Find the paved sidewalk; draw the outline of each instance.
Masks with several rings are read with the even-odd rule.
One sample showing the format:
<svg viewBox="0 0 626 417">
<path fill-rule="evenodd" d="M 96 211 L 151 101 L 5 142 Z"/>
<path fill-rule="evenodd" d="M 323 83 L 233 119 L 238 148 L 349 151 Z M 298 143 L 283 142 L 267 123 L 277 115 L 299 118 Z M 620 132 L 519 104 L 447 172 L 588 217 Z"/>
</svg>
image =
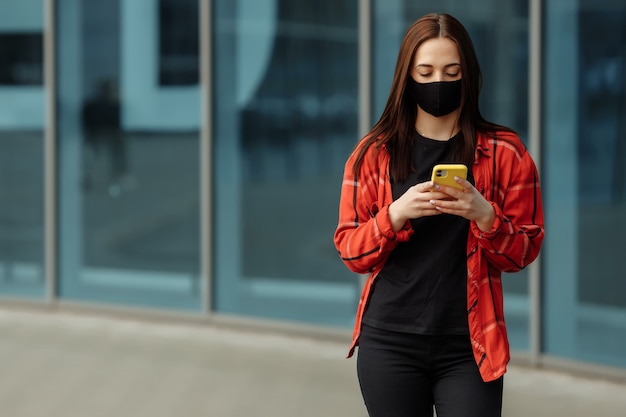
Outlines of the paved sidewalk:
<svg viewBox="0 0 626 417">
<path fill-rule="evenodd" d="M 355 375 L 355 361 L 344 359 L 346 346 L 339 343 L 269 334 L 256 334 L 197 325 L 148 323 L 110 318 L 80 316 L 68 314 L 0 309 L 0 416 L 5 417 L 127 417 L 267 417 L 310 417 L 317 416 L 366 417 Z M 599 380 L 583 379 L 559 373 L 512 367 L 505 382 L 505 417 L 531 417 L 623 416 L 626 409 L 626 386 Z"/>
</svg>

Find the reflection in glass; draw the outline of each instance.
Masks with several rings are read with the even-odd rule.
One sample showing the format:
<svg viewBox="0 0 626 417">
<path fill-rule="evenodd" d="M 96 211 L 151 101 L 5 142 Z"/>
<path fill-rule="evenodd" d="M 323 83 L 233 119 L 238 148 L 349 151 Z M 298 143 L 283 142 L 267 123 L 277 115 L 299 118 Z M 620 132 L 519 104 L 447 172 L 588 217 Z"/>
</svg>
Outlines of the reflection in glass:
<svg viewBox="0 0 626 417">
<path fill-rule="evenodd" d="M 197 85 L 199 81 L 199 32 L 198 21 L 199 4 L 198 0 L 159 0 L 159 23 L 160 27 L 159 46 L 159 85 L 167 86 Z"/>
<path fill-rule="evenodd" d="M 357 139 L 357 53 L 358 49 L 357 2 L 353 0 L 334 0 L 293 2 L 285 0 L 237 0 L 215 1 L 216 32 L 215 37 L 215 167 L 216 293 L 215 305 L 219 311 L 345 326 L 352 324 L 359 280 L 342 265 L 332 243 L 336 220 L 340 181 L 344 162 Z"/>
<path fill-rule="evenodd" d="M 58 0 L 58 90 L 60 106 L 58 112 L 60 229 L 60 297 L 67 299 L 182 309 L 199 309 L 201 300 L 199 276 L 199 99 L 198 86 L 171 86 L 165 92 L 158 83 L 159 2 Z M 175 24 L 190 29 L 184 20 Z"/>
<path fill-rule="evenodd" d="M 0 61 L 2 64 L 0 67 L 0 85 L 43 85 L 43 36 L 41 32 L 34 33 L 0 33 Z"/>
</svg>

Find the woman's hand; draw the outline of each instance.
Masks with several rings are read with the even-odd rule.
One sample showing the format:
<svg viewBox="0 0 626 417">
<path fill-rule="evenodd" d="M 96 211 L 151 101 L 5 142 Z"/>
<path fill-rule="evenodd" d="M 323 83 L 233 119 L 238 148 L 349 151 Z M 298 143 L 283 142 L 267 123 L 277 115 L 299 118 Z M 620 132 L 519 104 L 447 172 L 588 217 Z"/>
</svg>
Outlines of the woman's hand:
<svg viewBox="0 0 626 417">
<path fill-rule="evenodd" d="M 427 181 L 410 187 L 407 191 L 389 206 L 389 216 L 394 232 L 399 231 L 405 224 L 407 220 L 428 216 L 438 215 L 443 212 L 430 202 L 447 198 L 449 196 L 444 193 L 433 189 L 434 185 L 432 181 Z"/>
<path fill-rule="evenodd" d="M 463 187 L 463 190 L 459 190 L 454 187 L 435 185 L 435 190 L 443 193 L 450 198 L 446 198 L 442 199 L 434 198 L 430 200 L 431 206 L 441 213 L 451 214 L 463 217 L 471 221 L 475 221 L 480 230 L 485 232 L 491 230 L 495 219 L 495 213 L 494 209 L 488 201 L 466 180 L 455 176 L 455 182 Z"/>
</svg>

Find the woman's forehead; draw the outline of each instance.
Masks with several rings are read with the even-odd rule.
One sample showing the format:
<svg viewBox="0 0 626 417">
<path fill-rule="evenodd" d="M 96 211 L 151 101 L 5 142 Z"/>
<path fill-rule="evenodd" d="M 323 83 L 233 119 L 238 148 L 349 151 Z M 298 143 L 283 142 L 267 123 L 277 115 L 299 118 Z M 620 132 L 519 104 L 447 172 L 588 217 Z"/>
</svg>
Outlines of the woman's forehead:
<svg viewBox="0 0 626 417">
<path fill-rule="evenodd" d="M 460 57 L 456 43 L 451 39 L 443 37 L 429 39 L 422 43 L 418 48 L 415 55 L 414 66 L 423 65 L 435 66 L 438 65 L 444 66 L 455 63 L 460 65 Z"/>
</svg>

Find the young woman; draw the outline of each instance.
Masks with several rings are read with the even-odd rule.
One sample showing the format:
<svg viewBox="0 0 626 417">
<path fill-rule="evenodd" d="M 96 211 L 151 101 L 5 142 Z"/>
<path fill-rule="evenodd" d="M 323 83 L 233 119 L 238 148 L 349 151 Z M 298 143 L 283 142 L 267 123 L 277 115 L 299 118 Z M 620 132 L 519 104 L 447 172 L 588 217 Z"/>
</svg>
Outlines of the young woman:
<svg viewBox="0 0 626 417">
<path fill-rule="evenodd" d="M 355 273 L 369 273 L 358 309 L 350 357 L 358 344 L 357 370 L 363 397 L 370 417 L 409 417 L 431 416 L 435 406 L 438 417 L 473 416 L 482 417 L 501 416 L 503 378 L 510 355 L 504 319 L 501 273 L 521 270 L 537 257 L 544 235 L 542 202 L 536 165 L 513 130 L 486 121 L 479 112 L 478 99 L 482 77 L 470 36 L 460 22 L 446 14 L 429 14 L 418 20 L 408 29 L 401 45 L 390 94 L 382 116 L 366 137 L 360 141 L 346 163 L 340 199 L 339 222 L 333 239 L 343 261 Z M 437 163 L 463 163 L 469 168 L 467 179 L 454 178 L 461 189 L 431 183 L 431 171 Z"/>
</svg>

